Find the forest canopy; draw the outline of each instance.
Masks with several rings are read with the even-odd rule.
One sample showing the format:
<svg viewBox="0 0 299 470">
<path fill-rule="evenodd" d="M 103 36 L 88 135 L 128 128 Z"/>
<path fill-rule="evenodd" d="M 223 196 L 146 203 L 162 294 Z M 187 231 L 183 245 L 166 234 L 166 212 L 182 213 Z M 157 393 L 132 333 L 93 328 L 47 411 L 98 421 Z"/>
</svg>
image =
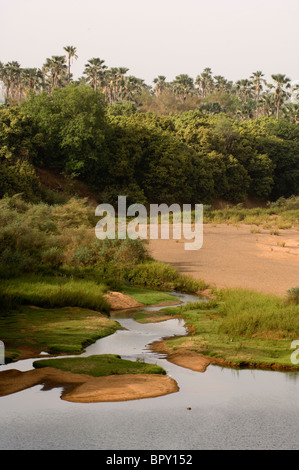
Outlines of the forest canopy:
<svg viewBox="0 0 299 470">
<path fill-rule="evenodd" d="M 25 199 L 36 202 L 44 198 L 36 170 L 40 168 L 47 168 L 87 184 L 101 202 L 115 203 L 118 195 L 125 195 L 131 203 L 198 203 L 209 204 L 220 199 L 232 204 L 241 203 L 250 198 L 260 201 L 271 201 L 298 194 L 299 168 L 299 146 L 298 103 L 290 100 L 291 92 L 298 95 L 298 87 L 291 88 L 291 80 L 283 74 L 272 75 L 273 84 L 267 83 L 261 71 L 253 73 L 251 77 L 233 83 L 220 76 L 214 76 L 208 67 L 194 79 L 185 74 L 179 75 L 170 83 L 161 75 L 154 79 L 152 88 L 142 80 L 130 75 L 126 67 L 108 68 L 103 60 L 95 58 L 88 60 L 81 78 L 73 80 L 71 69 L 72 60 L 76 57 L 76 47 L 65 47 L 66 56 L 54 56 L 46 61 L 41 69 L 24 69 L 16 62 L 0 63 L 0 78 L 5 86 L 5 104 L 0 107 L 0 197 L 22 193 Z"/>
</svg>

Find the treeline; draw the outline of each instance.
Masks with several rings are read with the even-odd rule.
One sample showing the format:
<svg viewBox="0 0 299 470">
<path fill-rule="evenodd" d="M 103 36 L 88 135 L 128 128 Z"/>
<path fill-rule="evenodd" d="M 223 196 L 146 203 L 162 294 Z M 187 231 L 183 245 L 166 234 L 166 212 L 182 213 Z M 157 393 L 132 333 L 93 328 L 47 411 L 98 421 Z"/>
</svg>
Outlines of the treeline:
<svg viewBox="0 0 299 470">
<path fill-rule="evenodd" d="M 106 102 L 112 105 L 118 103 L 129 102 L 135 105 L 139 111 L 145 112 L 150 111 L 160 115 L 167 115 L 171 113 L 178 113 L 197 109 L 209 115 L 224 112 L 239 120 L 253 119 L 265 116 L 283 117 L 291 122 L 299 123 L 299 106 L 298 102 L 299 84 L 293 83 L 289 77 L 281 73 L 271 74 L 271 82 L 267 81 L 262 71 L 253 72 L 250 77 L 242 78 L 234 82 L 221 75 L 214 75 L 211 69 L 207 67 L 194 78 L 184 73 L 177 76 L 171 81 L 167 81 L 166 76 L 160 75 L 153 79 L 152 85 L 147 84 L 143 79 L 130 75 L 128 67 L 108 67 L 103 59 L 95 57 L 88 60 L 81 76 L 75 82 L 79 84 L 86 84 L 96 91 L 100 91 L 104 94 Z M 0 79 L 3 83 L 5 88 L 5 101 L 8 106 L 25 101 L 31 93 L 39 94 L 44 91 L 51 94 L 55 88 L 64 88 L 74 81 L 71 68 L 74 60 L 78 58 L 76 46 L 65 46 L 63 55 L 56 55 L 46 59 L 44 64 L 39 68 L 24 68 L 16 61 L 11 61 L 5 64 L 0 61 Z"/>
<path fill-rule="evenodd" d="M 299 168 L 299 129 L 297 125 L 286 120 L 269 117 L 239 121 L 224 113 L 207 114 L 199 110 L 160 116 L 155 113 L 138 111 L 132 103 L 108 104 L 103 93 L 87 85 L 74 83 L 62 88 L 55 88 L 51 94 L 44 92 L 32 95 L 19 105 L 0 108 L 0 196 L 22 193 L 27 200 L 38 201 L 45 197 L 36 175 L 36 167 L 50 168 L 84 182 L 94 191 L 99 201 L 115 203 L 118 195 L 127 195 L 129 202 L 152 203 L 200 203 L 209 204 L 219 198 L 232 203 L 243 202 L 247 196 L 267 201 L 298 194 Z"/>
</svg>

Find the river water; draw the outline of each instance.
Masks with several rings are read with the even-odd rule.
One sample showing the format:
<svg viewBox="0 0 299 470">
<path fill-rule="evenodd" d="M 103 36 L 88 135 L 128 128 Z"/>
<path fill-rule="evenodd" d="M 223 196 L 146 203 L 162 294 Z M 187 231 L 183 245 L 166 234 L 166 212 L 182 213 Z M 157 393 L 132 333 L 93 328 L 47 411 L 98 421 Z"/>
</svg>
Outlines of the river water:
<svg viewBox="0 0 299 470">
<path fill-rule="evenodd" d="M 124 328 L 88 347 L 82 356 L 97 354 L 118 354 L 127 359 L 134 360 L 138 358 L 162 366 L 172 378 L 176 380 L 180 388 L 178 392 L 161 397 L 123 402 L 80 404 L 60 400 L 62 389 L 58 388 L 45 391 L 40 385 L 0 399 L 0 449 L 99 450 L 209 450 L 282 449 L 297 450 L 299 446 L 299 373 L 253 370 L 233 370 L 210 365 L 204 373 L 196 372 L 171 364 L 161 355 L 152 352 L 148 346 L 152 342 L 168 336 L 187 334 L 182 320 L 174 319 L 159 323 L 139 324 L 131 318 L 130 312 L 123 312 L 115 317 Z M 0 367 L 0 371 L 8 368 L 30 370 L 33 360 L 25 360 Z M 193 299 L 188 296 L 183 296 L 183 302 Z"/>
</svg>

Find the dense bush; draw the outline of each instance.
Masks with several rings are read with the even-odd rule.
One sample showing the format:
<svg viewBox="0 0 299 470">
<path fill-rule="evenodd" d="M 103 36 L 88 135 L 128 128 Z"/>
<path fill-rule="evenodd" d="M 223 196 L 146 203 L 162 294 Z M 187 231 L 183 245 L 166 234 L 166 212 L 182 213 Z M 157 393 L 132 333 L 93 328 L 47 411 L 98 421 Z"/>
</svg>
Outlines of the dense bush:
<svg viewBox="0 0 299 470">
<path fill-rule="evenodd" d="M 136 286 L 144 287 L 152 289 L 168 291 L 173 291 L 192 293 L 203 290 L 206 286 L 205 282 L 199 279 L 194 279 L 188 276 L 182 275 L 178 273 L 177 269 L 170 265 L 155 261 L 146 261 L 148 262 L 141 263 L 131 270 L 128 276 L 129 281 Z"/>
<path fill-rule="evenodd" d="M 51 95 L 43 93 L 30 98 L 20 106 L 9 108 L 0 108 L 0 179 L 1 185 L 0 196 L 23 192 L 28 199 L 48 197 L 39 193 L 32 165 L 49 167 L 82 180 L 98 194 L 100 200 L 109 203 L 115 203 L 118 195 L 126 195 L 129 203 L 210 203 L 219 198 L 232 203 L 243 202 L 247 196 L 270 201 L 299 194 L 299 129 L 297 125 L 282 119 L 264 118 L 240 122 L 223 113 L 207 114 L 198 110 L 163 116 L 147 112 L 138 112 L 133 108 L 119 105 L 107 106 L 101 92 L 96 92 L 88 86 L 72 84 L 62 89 L 55 89 Z M 18 180 L 17 175 L 21 172 L 23 177 Z"/>
<path fill-rule="evenodd" d="M 85 200 L 73 198 L 63 204 L 51 205 L 43 203 L 34 204 L 26 202 L 16 194 L 12 198 L 7 197 L 0 200 L 0 276 L 5 277 L 27 273 L 55 274 L 59 272 L 69 275 L 84 272 L 87 276 L 89 268 L 95 276 L 101 277 L 105 280 L 112 279 L 116 271 L 122 277 L 124 272 L 147 257 L 146 247 L 139 240 L 98 240 L 95 235 L 94 212 Z"/>
</svg>

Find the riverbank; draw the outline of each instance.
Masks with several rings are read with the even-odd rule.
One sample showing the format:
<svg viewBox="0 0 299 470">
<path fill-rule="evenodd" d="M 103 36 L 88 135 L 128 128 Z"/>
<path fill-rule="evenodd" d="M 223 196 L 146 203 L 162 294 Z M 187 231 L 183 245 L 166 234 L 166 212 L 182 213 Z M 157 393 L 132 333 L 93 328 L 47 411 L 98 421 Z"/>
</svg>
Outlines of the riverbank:
<svg viewBox="0 0 299 470">
<path fill-rule="evenodd" d="M 6 396 L 39 385 L 43 385 L 43 389 L 47 390 L 56 387 L 62 387 L 61 399 L 74 402 L 91 403 L 106 401 L 124 401 L 155 397 L 177 392 L 179 388 L 175 380 L 166 376 L 166 372 L 161 367 L 138 361 L 126 361 L 117 356 L 99 356 L 66 358 L 67 354 L 80 354 L 88 344 L 92 344 L 98 339 L 115 333 L 121 327 L 115 318 L 109 318 L 101 313 L 79 308 L 44 309 L 31 306 L 27 307 L 23 306 L 10 313 L 9 317 L 2 318 L 2 331 L 6 333 L 5 343 L 10 347 L 9 352 L 12 362 L 17 362 L 23 359 L 33 358 L 38 359 L 32 364 L 35 369 L 22 372 L 16 369 L 4 370 L 0 372 L 0 396 Z M 155 304 L 160 306 L 178 304 L 179 300 L 172 295 L 145 289 L 131 288 L 132 293 L 149 305 Z M 112 311 L 131 310 L 146 305 L 123 293 L 109 291 L 104 295 Z M 46 352 L 47 357 L 44 361 L 40 360 Z M 53 340 L 57 351 L 54 355 Z M 66 370 L 59 370 L 62 366 Z"/>
<path fill-rule="evenodd" d="M 157 353 L 165 355 L 168 361 L 178 366 L 183 367 L 198 372 L 204 373 L 210 365 L 216 365 L 224 368 L 239 369 L 250 369 L 269 370 L 285 372 L 299 372 L 299 367 L 295 365 L 285 365 L 277 363 L 265 362 L 258 362 L 242 360 L 229 360 L 219 357 L 210 357 L 193 351 L 181 349 L 175 350 L 168 346 L 166 340 L 151 343 L 150 349 Z"/>
<path fill-rule="evenodd" d="M 299 371 L 294 343 L 299 334 L 299 306 L 296 300 L 290 295 L 285 298 L 268 294 L 264 294 L 244 289 L 223 289 L 215 292 L 214 298 L 204 302 L 190 303 L 180 307 L 165 308 L 158 314 L 178 318 L 182 318 L 189 331 L 187 336 L 172 338 L 150 344 L 150 349 L 156 352 L 167 356 L 169 362 L 203 373 L 210 364 L 233 368 L 248 368 L 287 371 Z M 155 315 L 151 312 L 147 315 L 135 315 L 136 320 L 142 322 L 155 321 Z"/>
<path fill-rule="evenodd" d="M 164 375 L 146 374 L 138 374 L 114 375 L 103 377 L 94 377 L 83 374 L 77 374 L 48 367 L 44 369 L 35 369 L 24 372 L 16 370 L 10 370 L 1 372 L 0 388 L 0 396 L 4 396 L 18 392 L 37 385 L 43 385 L 43 389 L 48 390 L 52 388 L 59 387 L 63 389 L 61 396 L 62 400 L 81 403 L 110 402 L 115 401 L 125 401 L 146 398 L 151 398 L 168 394 L 178 391 L 178 386 L 175 380 Z"/>
</svg>

